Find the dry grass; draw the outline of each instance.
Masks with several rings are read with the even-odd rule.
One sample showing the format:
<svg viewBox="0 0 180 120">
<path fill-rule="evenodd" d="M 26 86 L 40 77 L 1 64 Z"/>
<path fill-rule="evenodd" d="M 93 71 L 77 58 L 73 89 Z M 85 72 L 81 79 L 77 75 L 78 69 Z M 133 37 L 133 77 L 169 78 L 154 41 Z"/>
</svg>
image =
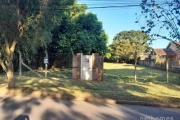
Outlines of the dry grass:
<svg viewBox="0 0 180 120">
<path fill-rule="evenodd" d="M 22 76 L 16 75 L 16 81 L 17 89 L 11 90 L 6 89 L 6 83 L 4 75 L 0 75 L 0 88 L 1 94 L 30 95 L 36 97 L 43 97 L 66 98 L 70 99 L 75 98 L 88 98 L 92 97 L 99 98 L 103 98 L 119 100 L 142 101 L 156 102 L 167 103 L 171 103 L 180 104 L 180 85 L 178 85 L 179 81 L 179 75 L 177 74 L 170 73 L 170 84 L 165 84 L 166 80 L 164 71 L 155 70 L 147 68 L 142 67 L 138 67 L 137 78 L 138 82 L 133 84 L 133 72 L 134 66 L 127 64 L 122 64 L 104 63 L 104 80 L 101 82 L 92 81 L 74 80 L 71 79 L 71 70 L 56 71 L 52 71 L 48 73 L 48 78 L 40 78 L 30 72 L 24 72 Z M 42 72 L 39 74 L 43 74 Z"/>
</svg>

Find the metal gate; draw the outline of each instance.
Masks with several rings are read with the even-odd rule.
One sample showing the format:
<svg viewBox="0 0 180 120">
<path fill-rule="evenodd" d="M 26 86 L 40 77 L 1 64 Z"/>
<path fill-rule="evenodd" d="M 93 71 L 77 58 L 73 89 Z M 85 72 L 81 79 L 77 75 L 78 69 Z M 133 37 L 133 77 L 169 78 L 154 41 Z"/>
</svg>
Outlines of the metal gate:
<svg viewBox="0 0 180 120">
<path fill-rule="evenodd" d="M 81 79 L 86 80 L 92 80 L 92 56 L 90 55 L 81 55 Z"/>
</svg>

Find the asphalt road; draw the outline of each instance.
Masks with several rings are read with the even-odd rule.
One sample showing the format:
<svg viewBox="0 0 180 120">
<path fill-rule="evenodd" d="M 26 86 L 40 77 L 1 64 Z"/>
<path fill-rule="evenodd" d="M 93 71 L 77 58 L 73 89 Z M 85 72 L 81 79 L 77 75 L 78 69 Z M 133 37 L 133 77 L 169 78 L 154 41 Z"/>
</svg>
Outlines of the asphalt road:
<svg viewBox="0 0 180 120">
<path fill-rule="evenodd" d="M 24 97 L 1 97 L 0 100 L 0 120 L 180 120 L 180 109 L 171 109 L 163 108 L 151 107 L 132 105 L 103 104 L 97 103 L 89 103 L 82 101 L 68 101 L 64 100 L 44 99 L 40 99 Z"/>
</svg>

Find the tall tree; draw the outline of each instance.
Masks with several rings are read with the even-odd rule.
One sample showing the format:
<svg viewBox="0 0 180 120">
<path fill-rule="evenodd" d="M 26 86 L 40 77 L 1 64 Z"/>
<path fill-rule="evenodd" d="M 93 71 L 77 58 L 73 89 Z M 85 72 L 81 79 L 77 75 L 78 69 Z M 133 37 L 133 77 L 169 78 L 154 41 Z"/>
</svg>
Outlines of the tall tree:
<svg viewBox="0 0 180 120">
<path fill-rule="evenodd" d="M 117 56 L 119 53 L 119 57 L 123 56 L 130 57 L 128 58 L 132 57 L 135 61 L 134 68 L 135 66 L 134 73 L 134 80 L 136 83 L 136 71 L 137 59 L 140 55 L 141 54 L 147 49 L 148 49 L 148 44 L 149 36 L 147 34 L 140 32 L 142 31 L 136 31 L 132 30 L 130 31 L 123 31 L 117 34 L 116 35 L 113 40 L 113 42 L 112 46 L 116 46 L 114 48 L 114 52 Z"/>
<path fill-rule="evenodd" d="M 48 52 L 50 56 L 52 56 L 54 57 L 51 57 L 50 64 L 52 69 L 58 65 L 59 57 L 64 57 L 65 55 L 65 58 L 71 56 L 74 46 L 72 46 L 72 44 L 76 38 L 76 34 L 74 30 L 75 26 L 74 19 L 80 15 L 81 14 L 85 12 L 87 8 L 87 6 L 85 5 L 77 4 L 75 1 L 75 3 L 67 8 L 70 10 L 66 10 L 62 16 L 61 23 L 60 21 L 59 25 L 55 26 L 51 32 L 52 34 L 52 41 L 49 45 L 48 43 Z"/>
<path fill-rule="evenodd" d="M 106 44 L 108 40 L 108 38 L 105 32 L 102 28 L 102 23 L 98 21 L 98 20 L 97 16 L 92 13 L 85 13 L 86 7 L 83 5 L 81 5 L 79 9 L 81 8 L 85 12 L 76 13 L 77 15 L 70 13 L 71 15 L 66 16 L 65 15 L 64 20 L 62 25 L 58 26 L 52 31 L 54 36 L 54 43 L 52 42 L 51 44 L 55 51 L 56 50 L 59 54 L 65 53 L 67 54 L 72 52 L 73 51 L 75 53 L 81 52 L 85 54 L 90 54 L 94 52 L 101 54 L 105 54 L 107 50 Z"/>
<path fill-rule="evenodd" d="M 0 15 L 1 13 L 0 20 L 0 63 L 3 69 L 6 73 L 8 81 L 8 88 L 12 88 L 15 87 L 13 61 L 14 54 L 15 50 L 26 49 L 26 51 L 30 51 L 27 49 L 34 49 L 35 51 L 36 46 L 42 46 L 46 45 L 46 42 L 49 41 L 51 28 L 57 23 L 59 22 L 61 17 L 57 17 L 63 12 L 64 7 L 69 5 L 73 3 L 73 0 L 63 0 L 65 1 L 57 0 L 25 0 L 27 1 L 21 0 L 11 0 L 3 1 L 5 0 L 0 0 Z M 61 7 L 63 8 L 58 8 Z"/>
<path fill-rule="evenodd" d="M 126 40 L 122 40 L 124 39 L 121 40 L 113 41 L 112 45 L 110 45 L 111 50 L 110 54 L 111 52 L 111 56 L 113 60 L 114 59 L 117 61 L 115 62 L 119 62 L 119 60 L 123 60 L 123 61 L 127 62 L 131 59 L 133 58 L 132 54 L 131 50 L 132 52 L 132 47 L 130 41 Z"/>
<path fill-rule="evenodd" d="M 96 15 L 92 13 L 86 13 L 79 15 L 75 20 L 75 25 L 76 40 L 74 42 L 74 46 L 76 46 L 77 47 L 73 50 L 77 53 L 77 52 L 81 52 L 85 54 L 92 54 L 90 53 L 95 52 L 101 54 L 105 54 L 107 49 L 106 46 L 107 40 L 108 42 L 108 37 L 105 32 L 102 28 L 102 24 L 98 19 Z"/>
<path fill-rule="evenodd" d="M 139 23 L 141 26 L 142 31 L 149 34 L 152 40 L 157 40 L 155 39 L 161 38 L 172 41 L 179 41 L 180 39 L 180 33 L 179 29 L 180 25 L 180 1 L 178 0 L 166 0 L 162 1 L 154 0 L 142 0 L 141 7 L 141 13 L 139 14 L 137 14 L 137 19 L 136 23 Z"/>
</svg>

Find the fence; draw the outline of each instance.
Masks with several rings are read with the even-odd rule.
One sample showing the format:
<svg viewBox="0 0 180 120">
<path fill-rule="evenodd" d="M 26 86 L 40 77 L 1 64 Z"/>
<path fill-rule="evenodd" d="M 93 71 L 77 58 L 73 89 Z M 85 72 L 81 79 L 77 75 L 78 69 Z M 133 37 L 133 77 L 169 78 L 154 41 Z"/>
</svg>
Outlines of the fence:
<svg viewBox="0 0 180 120">
<path fill-rule="evenodd" d="M 155 63 L 155 60 L 149 60 L 151 59 L 147 60 L 142 60 L 138 61 L 138 64 L 142 66 L 151 68 L 161 70 L 166 71 L 166 67 L 165 63 Z M 180 73 L 180 67 L 176 66 L 174 66 L 170 64 L 169 67 L 169 72 L 178 73 Z"/>
<path fill-rule="evenodd" d="M 49 60 L 48 69 L 63 68 L 72 68 L 72 55 L 67 56 L 63 56 L 59 55 L 60 56 L 49 56 Z M 32 60 L 30 61 L 32 62 L 24 61 L 29 67 L 30 67 L 35 70 L 36 69 L 42 68 L 43 69 L 45 65 L 44 64 L 44 56 L 39 55 L 35 55 L 37 56 L 34 56 Z"/>
<path fill-rule="evenodd" d="M 48 56 L 49 60 L 48 69 L 63 68 L 72 68 L 72 54 L 68 54 L 58 55 L 52 55 L 52 53 L 49 53 L 49 58 Z M 25 64 L 34 70 L 40 69 L 38 68 L 44 69 L 45 65 L 44 66 L 44 61 L 45 53 L 43 52 L 37 52 L 39 53 L 33 56 L 30 56 L 29 60 L 25 59 L 25 58 L 22 54 L 22 58 Z M 14 63 L 14 72 L 18 72 L 19 70 L 19 55 L 17 52 L 14 56 L 13 65 Z M 27 67 L 22 67 L 22 70 L 25 71 L 30 70 L 26 68 Z M 3 73 L 4 72 L 1 66 L 0 67 L 0 73 Z"/>
</svg>

